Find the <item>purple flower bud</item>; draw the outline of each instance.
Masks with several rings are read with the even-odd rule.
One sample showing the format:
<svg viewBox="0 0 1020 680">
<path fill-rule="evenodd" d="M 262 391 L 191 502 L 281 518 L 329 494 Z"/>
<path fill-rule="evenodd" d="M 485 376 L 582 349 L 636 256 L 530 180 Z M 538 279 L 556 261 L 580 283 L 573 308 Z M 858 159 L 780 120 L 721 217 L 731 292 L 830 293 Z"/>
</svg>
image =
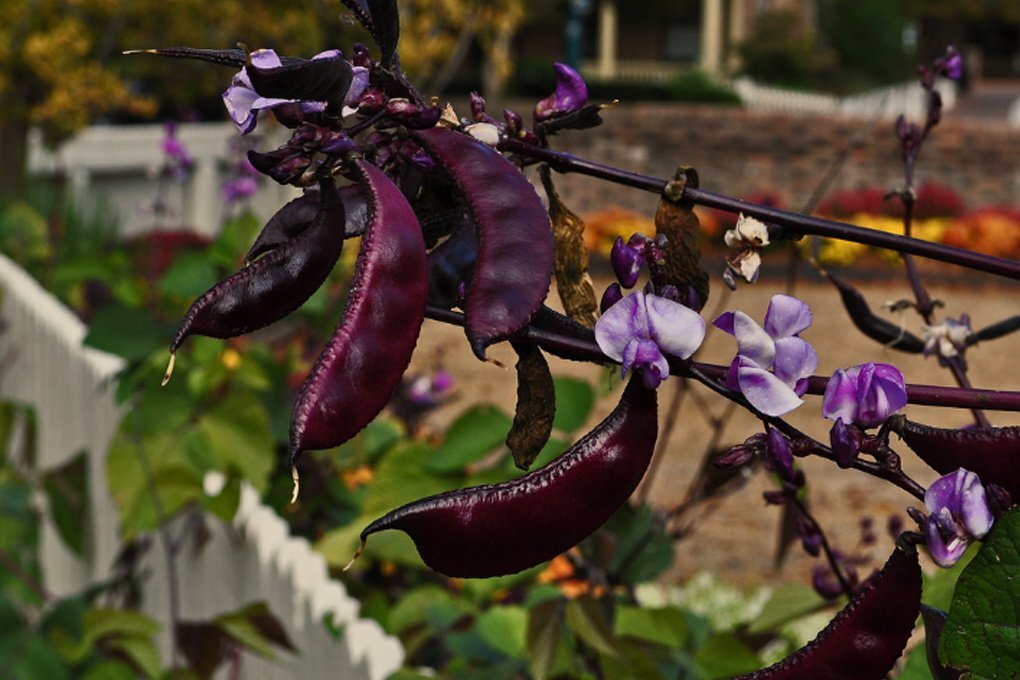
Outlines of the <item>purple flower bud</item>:
<svg viewBox="0 0 1020 680">
<path fill-rule="evenodd" d="M 862 439 L 862 431 L 853 424 L 847 425 L 842 418 L 838 418 L 830 430 L 830 444 L 837 463 L 842 468 L 848 468 L 852 466 L 858 455 Z"/>
<path fill-rule="evenodd" d="M 886 528 L 889 535 L 895 540 L 897 539 L 904 529 L 904 524 L 903 519 L 899 514 L 889 515 Z"/>
<path fill-rule="evenodd" d="M 926 524 L 929 550 L 933 559 L 939 566 L 948 567 L 956 563 L 966 550 L 972 539 L 981 539 L 988 533 L 994 521 L 984 488 L 976 474 L 961 468 L 940 478 L 931 485 L 925 495 L 925 506 L 929 513 Z"/>
<path fill-rule="evenodd" d="M 793 458 L 791 450 L 787 439 L 778 429 L 770 427 L 768 430 L 768 450 L 770 458 L 775 468 L 784 480 L 790 481 L 794 480 Z"/>
<path fill-rule="evenodd" d="M 901 409 L 907 402 L 906 385 L 902 374 L 896 367 L 886 364 L 867 363 L 835 371 L 826 387 L 822 403 L 823 416 L 833 420 L 841 419 L 846 423 L 855 423 L 864 428 L 874 427 L 884 422 L 888 417 Z"/>
<path fill-rule="evenodd" d="M 623 293 L 619 283 L 613 283 L 607 287 L 602 296 L 600 303 L 600 312 L 604 314 L 609 309 L 623 298 Z"/>
<path fill-rule="evenodd" d="M 369 114 L 375 113 L 383 109 L 386 104 L 386 96 L 379 88 L 369 87 L 364 90 L 359 99 L 357 104 L 359 109 L 362 113 Z"/>
<path fill-rule="evenodd" d="M 369 50 L 365 44 L 359 42 L 354 44 L 352 58 L 352 64 L 357 67 L 363 67 L 369 69 L 373 66 L 373 61 Z"/>
<path fill-rule="evenodd" d="M 990 508 L 996 517 L 1000 517 L 1012 508 L 1013 502 L 1011 494 L 1008 490 L 996 483 L 990 483 L 985 486 Z"/>
<path fill-rule="evenodd" d="M 534 110 L 534 121 L 540 122 L 574 112 L 582 108 L 587 101 L 588 95 L 587 88 L 579 73 L 569 66 L 562 63 L 555 63 L 554 68 L 557 82 L 554 92 L 549 96 L 537 103 Z"/>
<path fill-rule="evenodd" d="M 827 566 L 816 566 L 812 571 L 812 586 L 819 595 L 826 599 L 834 599 L 840 596 L 843 592 L 841 586 Z"/>
<path fill-rule="evenodd" d="M 952 80 L 957 81 L 961 79 L 963 75 L 963 63 L 961 53 L 953 46 L 948 46 L 943 62 L 943 72 L 946 77 Z"/>
<path fill-rule="evenodd" d="M 486 118 L 486 102 L 484 98 L 476 92 L 472 91 L 470 95 L 470 107 L 472 118 L 476 122 L 483 122 Z"/>
<path fill-rule="evenodd" d="M 442 393 L 452 389 L 454 382 L 452 374 L 444 370 L 438 370 L 432 377 L 433 390 L 438 393 Z"/>
<path fill-rule="evenodd" d="M 743 466 L 752 460 L 755 455 L 753 448 L 742 444 L 732 447 L 716 458 L 713 462 L 714 466 L 721 470 L 730 471 L 735 470 Z"/>
<path fill-rule="evenodd" d="M 330 131 L 324 135 L 321 147 L 321 151 L 327 154 L 338 155 L 344 154 L 357 148 L 357 144 L 345 133 L 341 131 Z"/>
<path fill-rule="evenodd" d="M 618 237 L 612 248 L 610 259 L 617 279 L 624 288 L 631 288 L 636 284 L 642 267 L 644 263 L 644 258 L 636 248 L 624 243 L 622 237 Z"/>
<path fill-rule="evenodd" d="M 802 517 L 797 519 L 797 531 L 804 549 L 811 556 L 816 557 L 820 554 L 821 544 L 821 536 L 817 531 L 816 527 L 811 523 Z"/>
<path fill-rule="evenodd" d="M 523 128 L 523 122 L 520 114 L 510 109 L 504 109 L 504 119 L 506 123 L 506 131 L 509 136 L 513 137 L 517 137 Z"/>
</svg>

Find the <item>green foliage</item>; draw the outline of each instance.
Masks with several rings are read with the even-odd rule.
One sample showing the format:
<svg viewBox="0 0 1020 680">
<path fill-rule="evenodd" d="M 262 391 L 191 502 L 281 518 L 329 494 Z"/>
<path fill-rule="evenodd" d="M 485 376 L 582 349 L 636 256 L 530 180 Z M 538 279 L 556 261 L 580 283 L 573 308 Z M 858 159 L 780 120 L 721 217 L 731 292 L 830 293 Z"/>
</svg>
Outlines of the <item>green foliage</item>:
<svg viewBox="0 0 1020 680">
<path fill-rule="evenodd" d="M 960 575 L 940 642 L 939 657 L 945 664 L 970 671 L 972 678 L 1012 678 L 1020 664 L 1020 612 L 1015 605 L 1020 599 L 1020 585 L 1016 577 L 1020 570 L 1020 509 L 1015 508 L 1005 516 L 999 519 L 970 563 Z"/>
<path fill-rule="evenodd" d="M 682 73 L 669 82 L 669 98 L 674 101 L 718 104 L 739 105 L 743 102 L 738 94 L 724 84 L 719 82 L 706 72 L 697 69 L 693 69 Z"/>
</svg>

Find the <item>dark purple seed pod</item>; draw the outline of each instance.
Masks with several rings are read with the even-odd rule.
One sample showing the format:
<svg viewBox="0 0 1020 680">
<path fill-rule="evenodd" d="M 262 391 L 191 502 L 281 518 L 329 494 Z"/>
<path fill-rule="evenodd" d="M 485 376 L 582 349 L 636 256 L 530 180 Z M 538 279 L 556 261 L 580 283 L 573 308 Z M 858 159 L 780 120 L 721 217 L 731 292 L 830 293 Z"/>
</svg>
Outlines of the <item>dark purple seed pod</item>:
<svg viewBox="0 0 1020 680">
<path fill-rule="evenodd" d="M 977 427 L 962 429 L 939 428 L 913 422 L 901 417 L 890 420 L 890 429 L 898 434 L 912 451 L 926 463 L 941 474 L 948 474 L 962 467 L 977 474 L 984 484 L 995 483 L 1003 487 L 1015 498 L 1020 498 L 1020 426 L 998 427 Z"/>
<path fill-rule="evenodd" d="M 874 314 L 863 295 L 852 285 L 831 274 L 826 275 L 837 288 L 844 306 L 853 324 L 866 336 L 888 347 L 909 353 L 922 353 L 925 343 L 915 335 L 891 322 Z"/>
<path fill-rule="evenodd" d="M 628 499 L 644 475 L 652 455 L 657 435 L 656 392 L 644 387 L 640 378 L 631 378 L 618 405 L 605 420 L 553 462 L 519 478 L 498 484 L 471 487 L 430 497 L 403 506 L 374 521 L 361 533 L 362 547 L 370 534 L 393 528 L 406 532 L 414 541 L 423 560 L 431 569 L 453 577 L 482 578 L 514 573 L 542 563 L 573 547 L 603 525 Z"/>
<path fill-rule="evenodd" d="M 303 451 L 338 446 L 355 435 L 381 411 L 398 385 L 414 349 L 423 319 L 426 300 L 426 256 L 420 225 L 412 209 L 397 186 L 378 169 L 364 161 L 356 161 L 354 167 L 368 197 L 369 215 L 343 315 L 332 336 L 304 382 L 291 418 L 289 457 L 291 468 Z"/>
<path fill-rule="evenodd" d="M 459 292 L 462 285 L 469 283 L 473 275 L 477 254 L 478 242 L 474 225 L 466 221 L 449 238 L 428 253 L 428 303 L 448 309 L 460 304 L 462 299 Z"/>
<path fill-rule="evenodd" d="M 266 253 L 275 249 L 298 235 L 313 223 L 320 201 L 318 192 L 310 191 L 291 201 L 278 211 L 266 224 L 256 238 L 245 257 L 245 262 L 249 264 Z M 362 186 L 354 184 L 339 188 L 338 192 L 345 216 L 343 235 L 344 239 L 361 235 L 368 220 L 367 196 Z"/>
<path fill-rule="evenodd" d="M 920 607 L 922 580 L 916 549 L 909 552 L 896 548 L 884 567 L 865 584 L 815 639 L 789 657 L 767 668 L 751 674 L 739 676 L 736 680 L 804 680 L 811 678 L 830 680 L 876 680 L 885 677 L 900 656 L 913 629 Z"/>
<path fill-rule="evenodd" d="M 191 305 L 170 344 L 171 360 L 164 381 L 164 385 L 171 375 L 176 351 L 189 335 L 201 335 L 218 338 L 229 338 L 247 333 L 277 321 L 298 308 L 320 287 L 339 257 L 343 241 L 344 211 L 332 178 L 320 182 L 319 206 L 309 225 L 294 237 L 210 289 Z M 306 206 L 294 208 L 289 204 L 280 211 L 300 211 L 307 217 Z"/>
<path fill-rule="evenodd" d="M 433 128 L 412 134 L 454 181 L 478 230 L 479 248 L 475 273 L 467 294 L 465 330 L 472 349 L 484 361 L 486 346 L 509 337 L 525 326 L 541 305 L 548 292 L 553 270 L 553 244 L 550 220 L 536 191 L 520 171 L 497 152 L 464 134 L 441 128 Z"/>
</svg>

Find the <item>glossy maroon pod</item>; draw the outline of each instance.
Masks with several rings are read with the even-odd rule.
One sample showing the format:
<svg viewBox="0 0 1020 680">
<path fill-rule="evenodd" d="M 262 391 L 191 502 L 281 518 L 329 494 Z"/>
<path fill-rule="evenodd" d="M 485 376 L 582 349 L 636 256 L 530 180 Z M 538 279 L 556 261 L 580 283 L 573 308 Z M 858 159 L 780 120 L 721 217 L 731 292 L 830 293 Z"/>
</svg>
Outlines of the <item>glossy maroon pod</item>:
<svg viewBox="0 0 1020 680">
<path fill-rule="evenodd" d="M 548 292 L 553 270 L 553 245 L 550 220 L 535 189 L 518 169 L 498 153 L 467 135 L 442 128 L 413 132 L 414 136 L 455 183 L 478 230 L 479 249 L 474 275 L 467 294 L 465 331 L 472 349 L 480 359 L 485 359 L 486 346 L 509 337 L 525 326 L 541 305 Z"/>
<path fill-rule="evenodd" d="M 926 463 L 941 474 L 948 474 L 962 467 L 977 474 L 984 484 L 995 483 L 1006 489 L 1014 499 L 1020 499 L 1020 426 L 996 427 L 977 427 L 962 429 L 939 428 L 913 422 L 901 416 L 890 420 L 889 429 L 897 433 L 914 453 Z"/>
<path fill-rule="evenodd" d="M 924 342 L 914 334 L 885 319 L 874 314 L 863 295 L 854 286 L 827 272 L 828 279 L 836 286 L 845 309 L 854 325 L 866 336 L 888 347 L 908 353 L 921 353 L 924 348 Z"/>
<path fill-rule="evenodd" d="M 189 335 L 201 335 L 217 338 L 235 337 L 261 328 L 280 319 L 299 308 L 321 285 L 339 258 L 343 242 L 344 212 L 334 181 L 330 178 L 320 181 L 317 212 L 301 211 L 306 218 L 311 213 L 311 221 L 298 235 L 214 286 L 195 301 L 186 313 L 170 344 L 171 361 L 163 382 L 167 381 L 172 373 L 175 353 Z"/>
<path fill-rule="evenodd" d="M 461 226 L 446 240 L 429 252 L 428 259 L 428 303 L 449 309 L 462 303 L 461 297 L 473 275 L 477 256 L 478 243 L 474 225 L 468 223 Z"/>
<path fill-rule="evenodd" d="M 472 487 L 433 496 L 405 505 L 372 522 L 361 534 L 362 550 L 369 535 L 388 529 L 402 530 L 412 538 L 424 562 L 435 571 L 454 577 L 482 578 L 514 573 L 538 565 L 573 547 L 603 525 L 630 497 L 645 473 L 652 455 L 657 435 L 656 391 L 645 388 L 640 377 L 632 377 L 615 409 L 600 424 L 553 462 L 521 477 L 503 483 Z"/>
<path fill-rule="evenodd" d="M 897 547 L 882 569 L 868 581 L 826 627 L 812 641 L 789 657 L 769 667 L 751 674 L 739 676 L 738 680 L 882 680 L 900 657 L 913 629 L 920 607 L 922 579 L 916 549 L 908 547 L 909 552 Z"/>
<path fill-rule="evenodd" d="M 353 167 L 367 193 L 369 218 L 342 318 L 302 386 L 291 420 L 289 456 L 291 467 L 303 451 L 338 446 L 355 435 L 381 411 L 397 386 L 413 352 L 424 316 L 426 297 L 426 256 L 420 227 L 415 214 L 397 186 L 378 169 L 365 161 L 356 161 Z"/>
<path fill-rule="evenodd" d="M 318 193 L 309 191 L 283 206 L 266 224 L 256 238 L 245 257 L 245 261 L 249 263 L 286 243 L 301 233 L 311 225 L 318 210 L 320 201 Z M 344 210 L 343 238 L 349 238 L 362 235 L 368 219 L 368 210 L 367 199 L 363 187 L 353 184 L 338 189 L 339 198 Z"/>
</svg>

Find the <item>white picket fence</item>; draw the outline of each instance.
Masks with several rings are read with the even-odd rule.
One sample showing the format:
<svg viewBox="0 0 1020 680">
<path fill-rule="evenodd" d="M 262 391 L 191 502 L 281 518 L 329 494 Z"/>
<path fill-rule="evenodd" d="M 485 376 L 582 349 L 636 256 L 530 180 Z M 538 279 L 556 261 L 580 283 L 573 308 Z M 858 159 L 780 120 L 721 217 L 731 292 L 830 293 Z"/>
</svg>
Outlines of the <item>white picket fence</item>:
<svg viewBox="0 0 1020 680">
<path fill-rule="evenodd" d="M 87 328 L 11 260 L 0 254 L 0 319 L 5 327 L 0 335 L 0 355 L 5 359 L 0 381 L 0 398 L 34 407 L 38 432 L 36 474 L 61 466 L 85 448 L 88 453 L 89 506 L 85 558 L 79 558 L 63 545 L 48 514 L 44 494 L 34 498 L 43 517 L 41 556 L 45 589 L 57 595 L 70 594 L 107 577 L 119 547 L 117 513 L 107 484 L 105 454 L 122 415 L 112 396 L 112 378 L 123 365 L 119 358 L 81 345 Z M 301 678 L 384 678 L 402 665 L 403 647 L 374 621 L 359 618 L 359 606 L 340 582 L 329 578 L 325 561 L 304 539 L 290 536 L 285 522 L 272 509 L 261 504 L 255 490 L 246 488 L 232 526 L 209 516 L 210 539 L 200 551 L 183 550 L 177 556 L 180 616 L 184 619 L 207 619 L 261 599 L 282 622 L 300 653 L 267 660 L 246 653 L 240 677 L 273 680 Z M 168 583 L 161 547 L 155 543 L 147 558 L 144 611 L 165 625 L 160 642 L 164 663 L 170 656 Z M 328 616 L 343 634 L 336 640 L 321 622 Z"/>
<path fill-rule="evenodd" d="M 894 118 L 902 113 L 909 119 L 922 121 L 926 114 L 927 106 L 926 94 L 920 84 L 915 81 L 881 88 L 857 95 L 844 97 L 791 90 L 762 85 L 746 77 L 733 80 L 734 88 L 748 109 L 797 115 L 838 115 L 850 117 L 877 118 Z M 939 79 L 937 85 L 943 100 L 943 110 L 948 111 L 955 107 L 958 93 L 956 82 L 946 79 Z"/>
</svg>

